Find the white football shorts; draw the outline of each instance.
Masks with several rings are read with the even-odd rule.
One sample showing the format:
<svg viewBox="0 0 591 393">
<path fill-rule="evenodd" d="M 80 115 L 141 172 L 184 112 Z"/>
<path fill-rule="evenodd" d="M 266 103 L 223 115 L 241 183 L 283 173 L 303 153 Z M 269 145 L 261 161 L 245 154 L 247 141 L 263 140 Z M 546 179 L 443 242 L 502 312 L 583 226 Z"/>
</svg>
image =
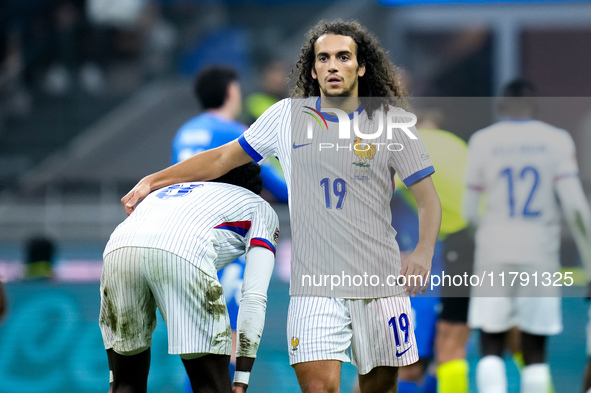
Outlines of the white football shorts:
<svg viewBox="0 0 591 393">
<path fill-rule="evenodd" d="M 468 323 L 471 328 L 478 328 L 488 333 L 501 333 L 515 327 L 526 333 L 537 335 L 552 335 L 559 334 L 562 330 L 560 287 L 551 285 L 554 281 L 545 279 L 541 272 L 553 272 L 553 266 L 546 269 L 531 266 L 514 264 L 499 264 L 490 266 L 483 265 L 477 266 L 474 273 L 480 277 L 484 274 L 486 278 L 486 285 L 472 288 L 468 316 Z M 490 286 L 490 274 L 495 280 Z M 534 273 L 538 277 L 534 281 Z M 502 281 L 500 273 L 504 275 Z M 515 276 L 515 272 L 520 274 Z"/>
<path fill-rule="evenodd" d="M 514 326 L 527 333 L 537 335 L 555 335 L 562 332 L 561 299 L 556 297 L 544 298 L 520 297 L 515 298 L 501 297 L 474 297 L 470 299 L 468 318 L 468 323 L 471 328 L 479 328 L 488 333 L 499 333 L 507 331 Z"/>
<path fill-rule="evenodd" d="M 288 351 L 291 365 L 304 362 L 323 360 L 338 360 L 344 362 L 352 361 L 361 375 L 368 374 L 374 367 L 385 366 L 399 367 L 418 362 L 418 351 L 412 323 L 410 301 L 407 296 L 401 296 L 371 299 L 348 299 L 317 297 L 300 297 L 292 296 L 289 305 L 287 328 Z"/>
<path fill-rule="evenodd" d="M 214 354 L 231 355 L 231 328 L 222 288 L 217 279 L 208 275 L 181 257 L 160 249 L 134 247 L 124 247 L 113 251 L 105 256 L 100 285 L 101 305 L 99 322 L 105 347 L 119 353 L 124 353 L 151 346 L 151 338 L 156 326 L 156 306 L 159 310 L 168 328 L 168 353 L 173 354 Z"/>
</svg>

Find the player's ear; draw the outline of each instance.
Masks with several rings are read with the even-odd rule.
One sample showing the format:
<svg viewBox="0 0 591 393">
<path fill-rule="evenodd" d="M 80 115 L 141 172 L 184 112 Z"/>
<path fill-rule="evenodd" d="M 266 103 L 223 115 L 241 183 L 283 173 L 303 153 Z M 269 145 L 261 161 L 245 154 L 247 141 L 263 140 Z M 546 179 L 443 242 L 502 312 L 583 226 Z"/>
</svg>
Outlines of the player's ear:
<svg viewBox="0 0 591 393">
<path fill-rule="evenodd" d="M 312 67 L 311 70 L 311 75 L 313 79 L 317 79 L 317 75 L 314 67 Z"/>
<path fill-rule="evenodd" d="M 358 77 L 360 77 L 364 76 L 364 75 L 366 71 L 366 69 L 365 64 L 361 64 L 359 67 L 358 72 Z"/>
</svg>

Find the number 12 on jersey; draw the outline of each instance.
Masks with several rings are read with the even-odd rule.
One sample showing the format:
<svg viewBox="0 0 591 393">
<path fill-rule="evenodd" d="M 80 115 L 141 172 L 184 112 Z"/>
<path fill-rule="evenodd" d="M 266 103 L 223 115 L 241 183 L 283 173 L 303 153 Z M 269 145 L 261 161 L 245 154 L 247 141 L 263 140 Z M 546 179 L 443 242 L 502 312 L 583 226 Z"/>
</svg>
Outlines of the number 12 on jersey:
<svg viewBox="0 0 591 393">
<path fill-rule="evenodd" d="M 329 178 L 323 178 L 320 182 L 320 186 L 324 188 L 325 200 L 325 205 L 327 209 L 332 209 L 332 192 L 338 199 L 336 205 L 336 209 L 342 209 L 345 199 L 347 192 L 347 184 L 344 179 L 339 178 L 335 179 L 331 186 L 331 182 Z"/>
<path fill-rule="evenodd" d="M 516 213 L 515 202 L 515 180 L 526 181 L 524 180 L 528 177 L 532 178 L 531 182 L 532 184 L 528 196 L 521 213 L 523 217 L 538 217 L 541 213 L 541 211 L 532 211 L 530 205 L 533 201 L 534 195 L 539 183 L 539 173 L 537 169 L 531 166 L 525 166 L 519 173 L 519 177 L 515 176 L 513 168 L 507 167 L 500 172 L 500 176 L 507 177 L 509 213 L 510 217 L 514 217 Z"/>
</svg>

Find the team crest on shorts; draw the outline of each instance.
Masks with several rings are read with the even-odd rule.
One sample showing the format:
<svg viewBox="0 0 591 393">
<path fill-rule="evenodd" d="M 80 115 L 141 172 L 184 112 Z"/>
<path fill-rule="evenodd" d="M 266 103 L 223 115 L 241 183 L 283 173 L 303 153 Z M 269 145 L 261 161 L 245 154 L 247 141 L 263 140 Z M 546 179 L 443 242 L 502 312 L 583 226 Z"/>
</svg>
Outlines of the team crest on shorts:
<svg viewBox="0 0 591 393">
<path fill-rule="evenodd" d="M 294 336 L 291 339 L 292 351 L 296 351 L 298 348 L 299 342 L 299 338 L 298 338 Z"/>
<path fill-rule="evenodd" d="M 373 159 L 376 152 L 376 148 L 374 144 L 371 143 L 363 144 L 361 138 L 357 137 L 356 138 L 353 145 L 353 153 L 359 158 L 358 161 L 352 163 L 355 167 L 354 179 L 359 180 L 369 180 L 368 172 L 370 165 L 368 161 Z"/>
</svg>

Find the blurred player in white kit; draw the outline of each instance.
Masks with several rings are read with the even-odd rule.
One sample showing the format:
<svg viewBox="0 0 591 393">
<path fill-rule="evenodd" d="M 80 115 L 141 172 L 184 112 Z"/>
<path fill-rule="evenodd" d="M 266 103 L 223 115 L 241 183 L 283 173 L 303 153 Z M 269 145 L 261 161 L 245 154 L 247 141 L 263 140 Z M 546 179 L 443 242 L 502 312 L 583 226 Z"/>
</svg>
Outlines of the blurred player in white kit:
<svg viewBox="0 0 591 393">
<path fill-rule="evenodd" d="M 550 371 L 546 361 L 546 337 L 562 332 L 560 289 L 541 283 L 554 282 L 559 269 L 560 223 L 560 211 L 557 196 L 587 270 L 591 273 L 591 214 L 578 174 L 574 142 L 567 131 L 533 119 L 536 111 L 535 88 L 526 80 L 515 80 L 506 86 L 499 104 L 499 110 L 503 120 L 477 132 L 470 138 L 464 213 L 469 222 L 477 225 L 475 261 L 475 275 L 493 273 L 495 281 L 491 288 L 473 288 L 469 311 L 469 326 L 480 329 L 481 358 L 476 369 L 478 390 L 482 393 L 499 393 L 507 391 L 507 378 L 502 354 L 505 347 L 506 334 L 514 325 L 522 332 L 521 341 L 525 366 L 521 374 L 521 393 L 544 393 L 550 388 Z M 519 272 L 521 277 L 530 279 L 529 285 L 510 284 L 512 277 L 508 272 Z M 486 214 L 478 218 L 480 197 L 486 193 Z M 501 273 L 505 274 L 504 286 L 500 280 Z"/>
</svg>

